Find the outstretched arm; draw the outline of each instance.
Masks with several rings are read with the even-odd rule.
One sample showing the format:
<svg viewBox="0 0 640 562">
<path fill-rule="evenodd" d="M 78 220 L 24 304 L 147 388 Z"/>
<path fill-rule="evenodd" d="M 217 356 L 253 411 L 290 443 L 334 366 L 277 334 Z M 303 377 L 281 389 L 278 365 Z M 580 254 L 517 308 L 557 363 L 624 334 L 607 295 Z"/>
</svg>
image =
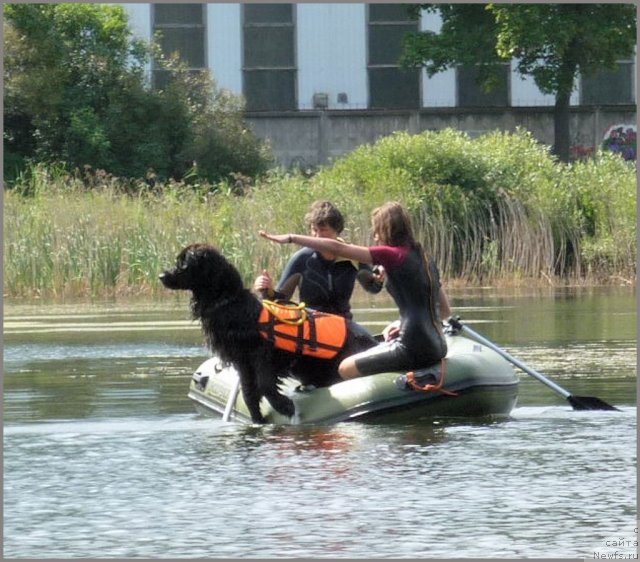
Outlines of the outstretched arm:
<svg viewBox="0 0 640 562">
<path fill-rule="evenodd" d="M 349 244 L 333 239 L 294 234 L 272 235 L 260 230 L 259 233 L 263 238 L 281 244 L 293 243 L 301 246 L 308 247 L 321 252 L 329 252 L 342 257 L 358 261 L 362 263 L 372 263 L 372 258 L 368 247 Z"/>
</svg>

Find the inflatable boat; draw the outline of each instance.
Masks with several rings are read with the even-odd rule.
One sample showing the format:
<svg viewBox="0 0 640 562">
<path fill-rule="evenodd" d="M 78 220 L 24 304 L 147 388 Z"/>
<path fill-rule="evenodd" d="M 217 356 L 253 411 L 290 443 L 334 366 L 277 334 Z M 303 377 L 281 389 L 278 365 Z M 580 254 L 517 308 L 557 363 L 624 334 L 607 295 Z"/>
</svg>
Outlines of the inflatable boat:
<svg viewBox="0 0 640 562">
<path fill-rule="evenodd" d="M 268 423 L 287 425 L 331 424 L 351 420 L 385 422 L 416 421 L 423 418 L 446 417 L 458 418 L 491 416 L 506 417 L 516 405 L 518 390 L 518 379 L 511 364 L 492 349 L 464 336 L 447 334 L 448 353 L 444 363 L 413 373 L 387 372 L 344 381 L 322 388 L 301 387 L 299 381 L 289 378 L 282 379 L 281 391 L 293 400 L 296 413 L 291 419 L 276 412 L 264 398 L 261 403 L 261 410 Z M 188 395 L 200 413 L 244 423 L 252 423 L 239 386 L 237 373 L 233 367 L 223 364 L 220 359 L 214 356 L 204 362 L 192 376 Z"/>
</svg>

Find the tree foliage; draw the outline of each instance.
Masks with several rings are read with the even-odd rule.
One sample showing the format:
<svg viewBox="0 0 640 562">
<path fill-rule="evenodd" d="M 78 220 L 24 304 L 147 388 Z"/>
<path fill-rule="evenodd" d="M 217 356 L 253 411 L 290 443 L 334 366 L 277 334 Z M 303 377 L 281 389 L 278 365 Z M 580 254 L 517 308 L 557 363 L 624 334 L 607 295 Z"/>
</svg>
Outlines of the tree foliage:
<svg viewBox="0 0 640 562">
<path fill-rule="evenodd" d="M 423 9 L 439 13 L 442 19 L 441 33 L 421 32 L 409 35 L 405 44 L 404 65 L 424 65 L 429 76 L 457 65 L 479 65 L 479 79 L 488 90 L 492 87 L 499 64 L 515 59 L 517 71 L 524 75 L 530 75 L 542 92 L 555 95 L 555 142 L 554 151 L 562 160 L 569 160 L 569 102 L 578 74 L 589 76 L 601 71 L 614 69 L 618 60 L 630 57 L 634 51 L 636 39 L 636 7 L 632 4 L 491 4 L 426 4 L 413 7 L 415 16 Z"/>
<path fill-rule="evenodd" d="M 442 19 L 442 28 L 439 34 L 428 31 L 406 34 L 402 63 L 408 66 L 419 66 L 424 65 L 429 77 L 458 65 L 477 65 L 479 73 L 478 78 L 487 89 L 491 88 L 501 64 L 504 62 L 495 49 L 498 28 L 495 19 L 483 4 L 422 4 L 411 7 L 413 17 L 418 18 L 422 10 L 439 13 Z"/>
<path fill-rule="evenodd" d="M 135 39 L 129 29 L 126 11 L 119 5 L 81 4 L 9 4 L 4 6 L 5 177 L 11 177 L 25 167 L 26 162 L 64 162 L 70 167 L 90 167 L 125 177 L 144 177 L 151 168 L 158 177 L 181 178 L 195 170 L 206 180 L 217 181 L 235 172 L 253 176 L 266 170 L 270 161 L 267 147 L 248 130 L 242 119 L 242 104 L 239 99 L 218 89 L 208 72 L 192 78 L 175 58 L 164 59 L 152 46 Z M 145 68 L 153 53 L 157 64 L 165 66 L 171 71 L 172 80 L 164 90 L 151 90 L 145 76 Z"/>
</svg>

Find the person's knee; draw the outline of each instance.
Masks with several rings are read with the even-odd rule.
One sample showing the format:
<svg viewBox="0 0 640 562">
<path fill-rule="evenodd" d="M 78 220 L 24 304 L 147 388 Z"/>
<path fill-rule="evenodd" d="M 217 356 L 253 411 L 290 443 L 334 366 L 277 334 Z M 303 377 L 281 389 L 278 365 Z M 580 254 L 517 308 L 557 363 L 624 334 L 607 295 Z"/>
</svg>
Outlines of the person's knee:
<svg viewBox="0 0 640 562">
<path fill-rule="evenodd" d="M 345 358 L 340 364 L 338 370 L 339 374 L 342 379 L 349 379 L 357 377 L 360 374 L 355 364 L 355 361 L 351 358 Z"/>
</svg>

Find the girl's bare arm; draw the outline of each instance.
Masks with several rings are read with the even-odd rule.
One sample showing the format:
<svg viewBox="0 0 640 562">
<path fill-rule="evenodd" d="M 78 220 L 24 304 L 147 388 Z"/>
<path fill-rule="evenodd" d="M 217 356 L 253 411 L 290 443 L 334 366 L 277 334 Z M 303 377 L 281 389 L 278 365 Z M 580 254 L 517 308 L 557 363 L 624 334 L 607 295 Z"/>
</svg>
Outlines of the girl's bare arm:
<svg viewBox="0 0 640 562">
<path fill-rule="evenodd" d="M 321 252 L 329 252 L 345 258 L 351 259 L 363 263 L 373 263 L 370 251 L 368 247 L 349 244 L 334 239 L 326 238 L 322 238 L 296 234 L 269 234 L 263 231 L 258 232 L 263 238 L 281 244 L 293 243 L 301 246 L 308 247 Z"/>
</svg>

